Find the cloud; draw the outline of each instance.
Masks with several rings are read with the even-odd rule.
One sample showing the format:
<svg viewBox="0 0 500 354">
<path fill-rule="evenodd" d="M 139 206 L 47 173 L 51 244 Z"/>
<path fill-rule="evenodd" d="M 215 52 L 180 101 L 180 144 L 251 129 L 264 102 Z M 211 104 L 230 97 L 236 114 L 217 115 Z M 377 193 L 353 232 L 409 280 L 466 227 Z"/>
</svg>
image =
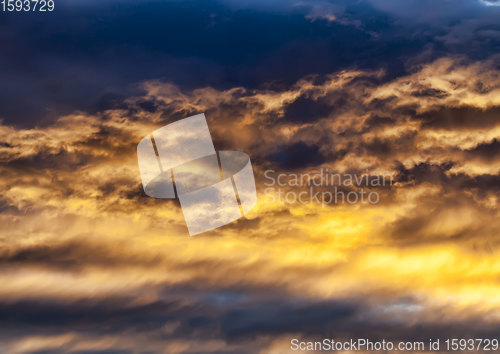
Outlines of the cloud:
<svg viewBox="0 0 500 354">
<path fill-rule="evenodd" d="M 393 77 L 408 74 L 407 63 L 409 59 L 418 64 L 424 64 L 444 55 L 459 55 L 483 61 L 498 45 L 498 15 L 493 6 L 485 7 L 475 0 L 447 1 L 411 1 L 403 5 L 397 1 L 278 1 L 272 2 L 196 1 L 192 4 L 179 1 L 144 1 L 139 4 L 117 0 L 104 3 L 93 1 L 62 4 L 47 23 L 38 17 L 28 17 L 21 21 L 6 17 L 4 25 L 10 29 L 0 35 L 5 54 L 0 59 L 1 88 L 0 117 L 7 123 L 26 127 L 53 122 L 59 117 L 80 110 L 93 114 L 112 107 L 127 97 L 141 93 L 138 86 L 144 80 L 159 79 L 172 82 L 186 91 L 205 85 L 224 90 L 237 86 L 259 89 L 272 85 L 287 87 L 307 75 L 316 74 L 324 75 L 342 70 L 385 68 Z M 22 106 L 17 102 L 17 97 L 25 97 Z M 100 38 L 90 42 L 88 38 Z"/>
<path fill-rule="evenodd" d="M 472 157 L 478 157 L 485 160 L 490 161 L 497 159 L 500 153 L 500 141 L 495 138 L 491 142 L 487 143 L 483 143 L 479 144 L 473 148 L 466 151 Z"/>
<path fill-rule="evenodd" d="M 288 146 L 279 148 L 277 153 L 273 155 L 272 159 L 278 166 L 287 170 L 299 168 L 304 168 L 308 166 L 315 166 L 320 165 L 326 161 L 326 158 L 321 154 L 316 146 L 309 146 L 301 142 Z"/>
<path fill-rule="evenodd" d="M 496 0 L 481 0 L 479 1 L 487 6 L 500 6 L 500 2 Z"/>
<path fill-rule="evenodd" d="M 325 75 L 306 76 L 289 86 L 256 89 L 238 86 L 227 89 L 200 87 L 190 90 L 159 80 L 145 81 L 142 93 L 116 102 L 116 106 L 93 113 L 77 111 L 39 127 L 17 127 L 4 122 L 0 127 L 1 222 L 0 247 L 0 303 L 1 349 L 8 352 L 133 351 L 140 350 L 179 352 L 245 352 L 287 350 L 290 337 L 313 338 L 327 336 L 407 339 L 428 336 L 489 335 L 497 329 L 498 290 L 498 189 L 499 185 L 497 103 L 498 90 L 493 60 L 475 61 L 451 57 L 412 67 L 412 73 L 395 79 L 382 70 L 347 70 Z M 141 188 L 136 158 L 136 144 L 151 131 L 170 122 L 205 111 L 216 147 L 249 153 L 258 185 L 259 202 L 248 218 L 197 237 L 189 238 L 179 204 L 146 197 Z M 273 169 L 277 173 L 307 173 L 322 168 L 344 173 L 394 176 L 394 183 L 380 188 L 380 204 L 328 205 L 277 202 L 264 193 L 265 169 Z"/>
<path fill-rule="evenodd" d="M 343 11 L 343 9 L 339 6 L 327 1 L 323 2 L 312 2 L 312 4 L 300 3 L 296 4 L 296 6 L 302 6 L 309 7 L 308 13 L 305 17 L 312 21 L 321 20 L 325 20 L 329 22 L 334 22 L 337 18 L 335 14 Z"/>
</svg>

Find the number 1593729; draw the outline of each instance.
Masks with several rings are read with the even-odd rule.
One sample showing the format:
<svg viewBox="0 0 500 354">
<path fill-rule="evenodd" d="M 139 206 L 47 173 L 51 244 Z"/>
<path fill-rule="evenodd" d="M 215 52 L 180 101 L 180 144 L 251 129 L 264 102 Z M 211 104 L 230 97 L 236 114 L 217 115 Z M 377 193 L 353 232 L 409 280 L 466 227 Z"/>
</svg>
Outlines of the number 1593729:
<svg viewBox="0 0 500 354">
<path fill-rule="evenodd" d="M 54 0 L 0 0 L 0 10 L 4 12 L 50 12 L 54 11 L 55 5 Z"/>
</svg>

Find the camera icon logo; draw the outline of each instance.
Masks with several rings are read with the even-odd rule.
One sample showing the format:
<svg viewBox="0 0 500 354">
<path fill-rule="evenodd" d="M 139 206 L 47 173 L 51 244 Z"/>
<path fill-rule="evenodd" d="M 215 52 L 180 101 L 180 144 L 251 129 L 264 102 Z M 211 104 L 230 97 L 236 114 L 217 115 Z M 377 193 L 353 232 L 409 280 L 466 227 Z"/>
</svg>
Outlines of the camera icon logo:
<svg viewBox="0 0 500 354">
<path fill-rule="evenodd" d="M 250 158 L 244 153 L 236 151 L 216 151 L 210 133 L 204 113 L 202 113 L 175 122 L 158 129 L 142 139 L 137 147 L 138 162 L 145 195 L 155 198 L 179 199 L 190 236 L 196 235 L 228 224 L 247 214 L 257 203 L 256 185 Z"/>
</svg>

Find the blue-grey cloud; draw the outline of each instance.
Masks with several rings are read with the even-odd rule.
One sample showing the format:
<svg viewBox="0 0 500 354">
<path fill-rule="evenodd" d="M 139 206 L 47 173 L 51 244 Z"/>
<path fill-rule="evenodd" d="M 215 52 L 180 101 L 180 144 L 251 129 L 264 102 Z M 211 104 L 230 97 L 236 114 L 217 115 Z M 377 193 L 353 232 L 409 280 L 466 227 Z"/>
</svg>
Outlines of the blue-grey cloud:
<svg viewBox="0 0 500 354">
<path fill-rule="evenodd" d="M 414 2 L 403 6 L 397 1 L 358 1 L 273 2 L 269 5 L 220 1 L 157 1 L 135 2 L 115 0 L 108 2 L 58 2 L 56 11 L 47 15 L 25 14 L 20 22 L 18 16 L 3 16 L 0 23 L 6 29 L 0 36 L 3 53 L 0 59 L 0 74 L 3 78 L 0 84 L 0 117 L 10 123 L 32 125 L 77 109 L 92 111 L 112 106 L 113 102 L 136 92 L 140 82 L 150 79 L 160 79 L 173 82 L 184 88 L 207 86 L 226 88 L 235 86 L 262 87 L 270 84 L 283 87 L 308 74 L 323 74 L 349 68 L 384 68 L 392 77 L 405 73 L 407 62 L 427 61 L 446 53 L 458 53 L 484 59 L 497 48 L 499 43 L 497 15 L 474 0 L 463 0 L 452 6 L 448 1 Z M 316 13 L 318 8 L 338 9 L 335 20 L 323 18 Z M 417 21 L 407 20 L 407 11 L 414 16 Z M 433 18 L 426 18 L 427 13 L 435 14 Z"/>
</svg>

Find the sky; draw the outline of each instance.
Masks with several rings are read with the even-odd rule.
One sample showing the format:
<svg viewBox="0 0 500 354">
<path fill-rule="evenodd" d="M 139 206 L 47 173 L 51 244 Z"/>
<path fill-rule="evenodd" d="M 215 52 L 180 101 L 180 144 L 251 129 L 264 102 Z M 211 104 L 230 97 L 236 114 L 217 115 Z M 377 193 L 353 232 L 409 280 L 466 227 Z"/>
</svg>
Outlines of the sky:
<svg viewBox="0 0 500 354">
<path fill-rule="evenodd" d="M 112 0 L 108 1 L 56 0 L 54 13 L 0 13 L 0 285 L 0 353 L 282 353 L 290 351 L 290 340 L 369 338 L 373 340 L 412 341 L 454 338 L 496 338 L 500 329 L 500 199 L 500 2 L 492 0 L 228 1 Z M 259 203 L 244 219 L 190 238 L 179 202 L 148 197 L 143 190 L 136 155 L 137 144 L 152 131 L 177 120 L 204 112 L 217 150 L 238 150 L 251 156 Z M 390 176 L 392 184 L 367 188 L 379 196 L 378 203 L 302 203 L 280 200 L 268 187 L 266 171 L 291 176 L 323 169 L 350 175 Z M 286 186 L 284 191 L 302 191 L 304 186 Z M 343 192 L 358 191 L 357 186 L 344 186 Z"/>
</svg>

